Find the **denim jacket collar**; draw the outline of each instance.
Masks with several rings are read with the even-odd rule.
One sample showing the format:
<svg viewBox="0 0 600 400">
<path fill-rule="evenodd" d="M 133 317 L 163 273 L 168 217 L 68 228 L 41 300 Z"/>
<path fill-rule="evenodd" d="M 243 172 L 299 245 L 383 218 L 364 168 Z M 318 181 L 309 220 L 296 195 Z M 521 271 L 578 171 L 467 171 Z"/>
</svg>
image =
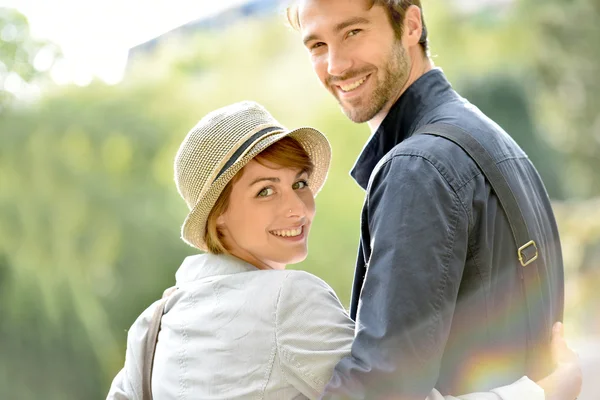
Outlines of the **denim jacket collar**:
<svg viewBox="0 0 600 400">
<path fill-rule="evenodd" d="M 190 282 L 217 275 L 227 275 L 244 272 L 259 271 L 256 267 L 234 256 L 221 254 L 217 255 L 207 253 L 186 257 L 176 274 L 177 287 L 184 283 Z"/>
<path fill-rule="evenodd" d="M 366 143 L 350 174 L 361 187 L 366 190 L 371 173 L 381 158 L 394 147 L 407 138 L 418 128 L 423 117 L 441 104 L 458 97 L 443 73 L 441 69 L 435 68 L 420 77 L 404 92 L 393 106 L 379 127 Z"/>
</svg>

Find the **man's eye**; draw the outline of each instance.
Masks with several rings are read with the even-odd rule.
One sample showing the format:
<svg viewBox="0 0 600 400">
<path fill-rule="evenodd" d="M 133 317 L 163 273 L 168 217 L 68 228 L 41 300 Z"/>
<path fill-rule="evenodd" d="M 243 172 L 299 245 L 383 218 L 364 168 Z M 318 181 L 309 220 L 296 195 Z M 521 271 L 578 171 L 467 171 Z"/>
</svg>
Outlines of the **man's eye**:
<svg viewBox="0 0 600 400">
<path fill-rule="evenodd" d="M 266 197 L 271 195 L 274 193 L 273 189 L 268 187 L 269 188 L 263 188 L 259 193 L 258 191 L 257 197 Z"/>
<path fill-rule="evenodd" d="M 324 44 L 323 42 L 318 42 L 314 44 L 309 48 L 312 50 L 314 50 L 325 45 Z"/>
<path fill-rule="evenodd" d="M 354 29 L 349 32 L 347 36 L 354 36 L 360 32 L 362 30 L 358 29 Z"/>
<path fill-rule="evenodd" d="M 293 185 L 293 189 L 296 190 L 302 189 L 308 187 L 308 185 L 307 181 L 303 180 L 297 182 Z"/>
</svg>

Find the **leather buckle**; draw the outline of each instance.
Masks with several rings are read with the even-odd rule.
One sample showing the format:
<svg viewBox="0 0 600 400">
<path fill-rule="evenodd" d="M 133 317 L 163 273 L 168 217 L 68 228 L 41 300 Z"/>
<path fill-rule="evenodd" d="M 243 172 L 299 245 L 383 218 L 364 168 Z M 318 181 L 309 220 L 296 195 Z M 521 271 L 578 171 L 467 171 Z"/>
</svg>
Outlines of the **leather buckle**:
<svg viewBox="0 0 600 400">
<path fill-rule="evenodd" d="M 519 248 L 518 251 L 518 257 L 522 266 L 524 267 L 528 265 L 534 261 L 538 259 L 538 249 L 534 240 L 532 240 L 527 243 Z M 535 252 L 533 255 L 527 256 L 527 254 L 525 254 L 525 250 L 527 250 L 531 248 L 532 247 Z"/>
</svg>

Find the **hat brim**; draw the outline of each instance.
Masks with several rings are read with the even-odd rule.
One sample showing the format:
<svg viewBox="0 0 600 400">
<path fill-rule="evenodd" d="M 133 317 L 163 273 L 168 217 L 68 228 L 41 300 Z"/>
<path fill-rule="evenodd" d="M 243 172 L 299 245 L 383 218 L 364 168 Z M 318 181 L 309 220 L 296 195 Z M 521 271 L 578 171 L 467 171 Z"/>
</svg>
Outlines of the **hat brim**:
<svg viewBox="0 0 600 400">
<path fill-rule="evenodd" d="M 245 153 L 240 156 L 236 161 L 215 180 L 207 191 L 201 196 L 184 221 L 181 232 L 182 239 L 190 245 L 204 251 L 208 251 L 204 240 L 207 222 L 210 212 L 227 184 L 248 162 L 265 149 L 283 138 L 288 136 L 297 140 L 307 153 L 314 166 L 312 173 L 308 180 L 309 186 L 312 190 L 315 197 L 325 183 L 330 165 L 331 157 L 331 148 L 328 140 L 319 130 L 309 127 L 303 127 L 292 130 L 278 131 L 272 132 L 258 139 L 246 149 Z"/>
</svg>

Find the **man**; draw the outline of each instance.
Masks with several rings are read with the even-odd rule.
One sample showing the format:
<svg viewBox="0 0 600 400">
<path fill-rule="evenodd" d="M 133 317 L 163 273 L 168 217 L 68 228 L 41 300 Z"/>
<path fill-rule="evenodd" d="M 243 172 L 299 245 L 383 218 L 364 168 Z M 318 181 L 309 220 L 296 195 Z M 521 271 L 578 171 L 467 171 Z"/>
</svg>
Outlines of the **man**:
<svg viewBox="0 0 600 400">
<path fill-rule="evenodd" d="M 299 30 L 317 76 L 338 101 L 346 115 L 354 122 L 368 124 L 372 133 L 350 174 L 367 192 L 361 220 L 361 237 L 350 312 L 357 325 L 351 356 L 339 361 L 324 397 L 424 399 L 434 386 L 443 393 L 467 393 L 509 383 L 524 375 L 537 380 L 552 369 L 546 356 L 552 323 L 563 318 L 563 267 L 559 236 L 548 196 L 537 172 L 522 150 L 502 129 L 454 91 L 440 69 L 435 69 L 428 53 L 428 41 L 419 0 L 298 0 L 287 10 L 290 23 Z M 524 267 L 517 257 L 517 247 L 504 211 L 488 181 L 468 154 L 452 141 L 440 137 L 413 133 L 425 125 L 442 122 L 461 128 L 486 146 L 511 187 L 537 249 L 538 259 Z M 533 287 L 524 287 L 522 279 L 524 268 L 535 277 Z"/>
</svg>

